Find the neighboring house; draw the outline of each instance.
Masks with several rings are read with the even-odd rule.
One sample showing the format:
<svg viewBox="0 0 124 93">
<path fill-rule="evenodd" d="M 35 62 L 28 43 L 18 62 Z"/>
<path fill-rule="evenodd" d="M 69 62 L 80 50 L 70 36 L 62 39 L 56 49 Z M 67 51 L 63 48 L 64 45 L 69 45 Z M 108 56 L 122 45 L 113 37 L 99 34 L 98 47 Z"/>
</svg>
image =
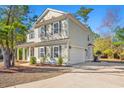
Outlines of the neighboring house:
<svg viewBox="0 0 124 93">
<path fill-rule="evenodd" d="M 19 45 L 16 46 L 19 48 L 23 48 L 23 53 L 22 60 L 26 60 L 29 61 L 31 56 L 35 56 L 37 58 L 37 62 L 40 62 L 40 58 L 46 56 L 49 58 L 49 61 L 53 61 L 51 60 L 56 59 L 60 56 L 63 57 L 65 65 L 66 64 L 73 64 L 88 61 L 86 60 L 91 60 L 93 59 L 92 46 L 92 34 L 88 29 L 86 26 L 81 23 L 74 17 L 71 14 L 57 10 L 47 8 L 43 13 L 37 20 L 33 25 L 32 29 L 27 36 L 27 42 L 23 44 Z M 18 50 L 17 55 L 19 55 L 19 51 Z M 16 59 L 19 60 L 19 58 Z M 26 52 L 25 50 L 26 48 Z"/>
</svg>

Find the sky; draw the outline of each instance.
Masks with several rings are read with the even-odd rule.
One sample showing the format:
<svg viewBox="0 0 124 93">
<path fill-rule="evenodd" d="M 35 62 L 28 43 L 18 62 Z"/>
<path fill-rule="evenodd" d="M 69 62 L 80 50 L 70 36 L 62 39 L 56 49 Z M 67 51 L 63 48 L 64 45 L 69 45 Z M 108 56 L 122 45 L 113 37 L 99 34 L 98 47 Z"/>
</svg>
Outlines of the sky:
<svg viewBox="0 0 124 93">
<path fill-rule="evenodd" d="M 98 33 L 98 34 L 102 33 L 100 29 L 99 31 L 98 29 L 102 23 L 103 19 L 104 20 L 106 13 L 107 9 L 111 9 L 118 8 L 121 10 L 120 15 L 121 19 L 122 19 L 121 22 L 121 26 L 124 26 L 124 11 L 124 6 L 119 6 L 115 5 L 117 6 L 107 5 L 86 5 L 88 6 L 84 5 L 82 6 L 84 6 L 88 8 L 91 8 L 95 9 L 89 14 L 88 24 L 94 32 Z M 41 15 L 46 8 L 51 8 L 59 10 L 66 12 L 72 13 L 72 14 L 78 11 L 82 5 L 40 5 L 41 6 L 35 5 L 33 5 L 29 7 L 31 8 L 29 9 L 33 10 L 34 14 L 33 12 L 34 15 L 39 15 L 37 16 Z M 107 31 L 106 29 L 105 33 Z"/>
</svg>

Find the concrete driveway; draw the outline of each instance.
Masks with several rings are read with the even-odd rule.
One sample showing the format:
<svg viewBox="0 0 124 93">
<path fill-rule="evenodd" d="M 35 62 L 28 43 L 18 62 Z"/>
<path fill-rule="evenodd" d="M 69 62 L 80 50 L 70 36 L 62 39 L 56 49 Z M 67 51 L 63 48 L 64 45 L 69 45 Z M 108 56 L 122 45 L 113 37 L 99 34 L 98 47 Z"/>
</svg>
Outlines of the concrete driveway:
<svg viewBox="0 0 124 93">
<path fill-rule="evenodd" d="M 73 70 L 69 73 L 66 73 L 62 75 L 53 78 L 45 79 L 47 80 L 42 80 L 19 85 L 13 86 L 11 87 L 24 88 L 86 88 L 104 88 L 112 88 L 110 87 L 117 88 L 124 87 L 124 64 L 120 63 L 107 63 L 103 62 L 105 63 L 86 63 L 75 65 L 71 68 Z"/>
</svg>

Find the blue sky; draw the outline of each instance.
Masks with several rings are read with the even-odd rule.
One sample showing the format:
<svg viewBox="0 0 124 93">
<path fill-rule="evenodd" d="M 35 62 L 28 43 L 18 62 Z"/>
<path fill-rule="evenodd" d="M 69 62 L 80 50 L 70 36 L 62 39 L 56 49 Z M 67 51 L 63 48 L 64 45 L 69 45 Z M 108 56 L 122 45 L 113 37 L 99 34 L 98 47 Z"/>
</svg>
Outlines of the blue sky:
<svg viewBox="0 0 124 93">
<path fill-rule="evenodd" d="M 124 25 L 123 26 L 124 22 L 124 6 L 114 6 L 108 5 L 110 6 L 106 5 L 90 5 L 86 6 L 85 4 L 85 7 L 91 8 L 95 9 L 89 14 L 90 19 L 89 17 L 88 23 L 94 32 L 98 33 L 102 33 L 97 29 L 101 24 L 101 23 L 103 20 L 105 16 L 106 12 L 107 9 L 111 9 L 119 7 L 119 9 L 120 9 L 122 10 L 120 15 L 122 20 L 121 21 L 123 27 Z M 56 9 L 67 12 L 72 13 L 74 13 L 82 6 L 78 5 L 42 5 L 40 6 L 36 5 L 32 6 L 34 5 L 30 6 L 30 9 L 34 11 L 33 15 L 34 14 L 35 16 L 35 14 L 39 16 L 40 15 L 41 15 L 46 8 L 51 8 Z"/>
</svg>

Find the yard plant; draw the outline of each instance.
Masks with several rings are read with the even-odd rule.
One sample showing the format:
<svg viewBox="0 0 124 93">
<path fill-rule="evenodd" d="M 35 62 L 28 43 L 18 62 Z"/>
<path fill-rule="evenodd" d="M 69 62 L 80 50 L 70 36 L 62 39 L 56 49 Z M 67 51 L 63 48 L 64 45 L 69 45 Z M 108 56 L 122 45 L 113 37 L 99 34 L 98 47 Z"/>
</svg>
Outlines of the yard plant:
<svg viewBox="0 0 124 93">
<path fill-rule="evenodd" d="M 31 12 L 29 8 L 29 6 L 21 5 L 6 5 L 4 6 L 0 6 L 0 45 L 3 52 L 3 59 L 5 68 L 9 68 L 15 65 L 14 62 L 15 64 L 15 56 L 16 52 L 17 48 L 16 50 L 16 45 L 22 43 L 26 41 L 26 35 L 31 24 L 33 19 L 29 15 Z"/>
<path fill-rule="evenodd" d="M 31 58 L 30 56 L 30 64 L 36 64 L 36 57 L 32 56 Z"/>
<path fill-rule="evenodd" d="M 62 65 L 63 63 L 64 62 L 62 57 L 60 57 L 62 56 L 58 57 L 58 65 Z"/>
<path fill-rule="evenodd" d="M 47 56 L 42 57 L 40 58 L 40 62 L 41 64 L 45 64 L 46 60 L 47 60 Z"/>
</svg>

